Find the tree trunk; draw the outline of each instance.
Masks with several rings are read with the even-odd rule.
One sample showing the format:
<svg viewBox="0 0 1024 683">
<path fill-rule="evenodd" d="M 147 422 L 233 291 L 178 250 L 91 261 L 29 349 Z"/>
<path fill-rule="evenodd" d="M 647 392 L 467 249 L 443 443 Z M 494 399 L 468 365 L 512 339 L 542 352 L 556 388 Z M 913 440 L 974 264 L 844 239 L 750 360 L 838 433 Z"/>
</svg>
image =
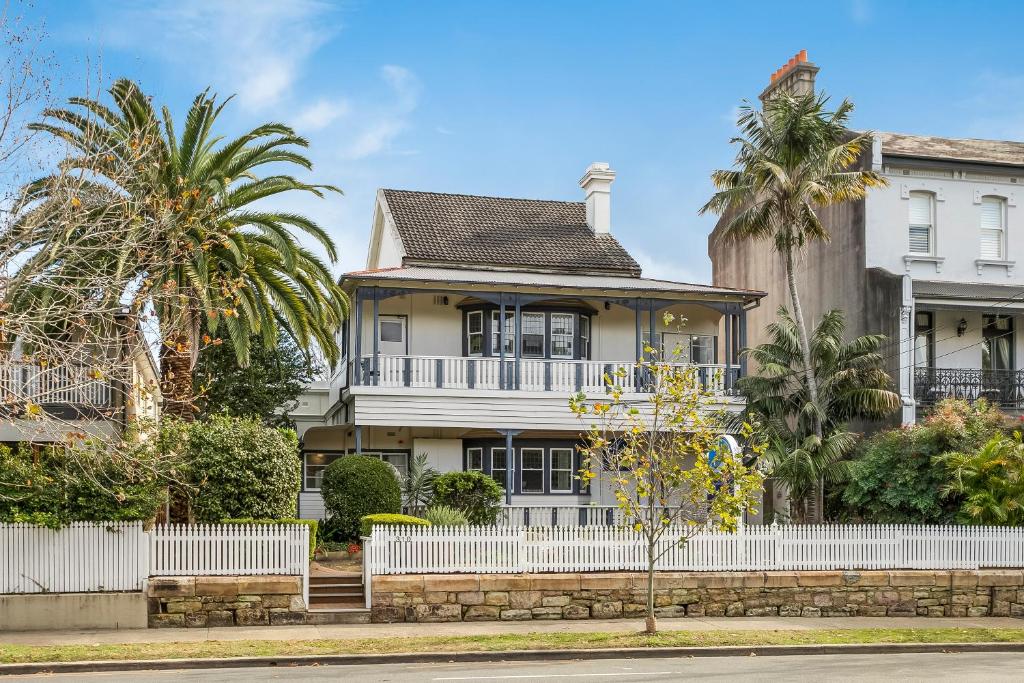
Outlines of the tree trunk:
<svg viewBox="0 0 1024 683">
<path fill-rule="evenodd" d="M 653 634 L 657 633 L 657 624 L 655 612 L 655 588 L 654 584 L 655 578 L 655 545 L 652 541 L 648 547 L 648 570 L 647 601 L 647 614 L 645 622 L 645 633 L 649 634 Z"/>
<path fill-rule="evenodd" d="M 809 399 L 816 410 L 820 409 L 818 398 L 818 390 L 815 370 L 812 362 L 810 346 L 800 299 L 797 287 L 793 259 L 793 247 L 787 247 L 785 254 L 785 261 L 788 287 L 793 310 L 794 320 L 796 324 L 807 386 Z M 812 416 L 812 426 L 819 443 L 823 438 L 823 430 L 821 422 L 816 416 Z M 820 510 L 816 510 L 816 517 L 820 517 Z"/>
<path fill-rule="evenodd" d="M 162 343 L 160 353 L 161 377 L 162 411 L 164 415 L 186 421 L 195 420 L 192 357 L 187 336 L 183 334 L 175 334 Z"/>
</svg>

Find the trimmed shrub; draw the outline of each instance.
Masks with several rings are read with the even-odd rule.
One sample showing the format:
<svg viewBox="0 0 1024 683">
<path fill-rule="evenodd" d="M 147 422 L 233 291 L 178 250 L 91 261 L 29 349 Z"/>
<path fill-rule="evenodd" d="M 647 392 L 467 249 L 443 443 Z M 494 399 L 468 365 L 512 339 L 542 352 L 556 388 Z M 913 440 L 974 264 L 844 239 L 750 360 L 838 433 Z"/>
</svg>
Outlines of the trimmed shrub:
<svg viewBox="0 0 1024 683">
<path fill-rule="evenodd" d="M 426 519 L 436 526 L 463 526 L 468 525 L 468 521 L 464 512 L 451 506 L 441 505 L 436 505 L 426 510 L 424 517 Z"/>
<path fill-rule="evenodd" d="M 228 519 L 222 520 L 222 524 L 256 524 L 260 525 L 281 524 L 301 524 L 309 527 L 309 559 L 314 560 L 315 551 L 320 545 L 320 540 L 318 536 L 318 522 L 314 520 L 294 518 L 270 519 L 236 518 L 238 519 Z"/>
<path fill-rule="evenodd" d="M 435 479 L 433 505 L 438 506 L 444 505 L 455 508 L 463 512 L 470 525 L 494 525 L 500 515 L 504 493 L 502 488 L 489 476 L 481 472 L 469 471 L 471 472 L 452 472 L 441 475 Z"/>
<path fill-rule="evenodd" d="M 205 420 L 197 421 L 184 427 L 185 443 L 182 448 L 190 481 L 189 501 L 193 518 L 199 523 L 215 523 L 225 519 L 249 518 L 274 520 L 293 517 L 296 511 L 301 472 L 297 435 L 293 430 L 268 427 L 255 418 L 236 418 L 225 416 L 215 416 Z"/>
<path fill-rule="evenodd" d="M 380 513 L 382 514 L 372 514 L 363 516 L 360 521 L 360 528 L 361 536 L 369 536 L 374 526 L 388 525 L 391 526 L 432 526 L 431 522 L 425 519 L 408 515 L 400 514 Z"/>
<path fill-rule="evenodd" d="M 378 459 L 359 455 L 350 455 L 338 459 L 325 469 L 321 485 L 321 491 L 330 519 L 330 523 L 338 537 L 331 540 L 347 540 L 355 538 L 359 533 L 361 520 L 364 516 L 380 513 L 399 513 L 401 509 L 401 498 L 400 487 L 391 466 Z"/>
</svg>

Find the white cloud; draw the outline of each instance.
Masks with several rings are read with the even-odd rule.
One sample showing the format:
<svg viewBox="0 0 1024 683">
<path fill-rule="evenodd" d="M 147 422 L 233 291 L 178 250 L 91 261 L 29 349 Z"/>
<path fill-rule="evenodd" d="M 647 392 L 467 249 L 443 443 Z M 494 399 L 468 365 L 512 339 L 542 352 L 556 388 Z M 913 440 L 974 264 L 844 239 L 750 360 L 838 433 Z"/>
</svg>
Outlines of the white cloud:
<svg viewBox="0 0 1024 683">
<path fill-rule="evenodd" d="M 327 127 L 337 119 L 349 113 L 351 107 L 346 100 L 333 101 L 329 100 L 320 100 L 312 105 L 300 111 L 291 121 L 295 129 L 301 133 L 320 130 Z"/>
<path fill-rule="evenodd" d="M 213 79 L 237 92 L 240 103 L 250 109 L 262 109 L 275 105 L 290 91 L 310 56 L 333 35 L 338 25 L 337 20 L 329 21 L 333 8 L 327 3 L 316 0 L 163 0 L 146 6 L 119 4 L 109 8 L 101 22 L 105 30 L 104 41 L 111 46 L 156 52 L 168 62 L 194 71 L 199 80 Z"/>
<path fill-rule="evenodd" d="M 641 266 L 642 273 L 645 278 L 660 279 L 678 282 L 693 283 L 704 283 L 710 281 L 710 273 L 697 273 L 682 264 L 662 259 L 654 256 L 642 248 L 631 248 L 630 252 Z"/>
<path fill-rule="evenodd" d="M 415 153 L 415 151 L 405 150 L 397 151 L 393 149 L 393 143 L 398 136 L 410 127 L 410 116 L 417 107 L 421 90 L 420 82 L 410 69 L 395 65 L 386 65 L 380 68 L 381 79 L 388 87 L 393 99 L 381 105 L 367 107 L 360 116 L 365 122 L 343 153 L 344 157 L 351 160 L 363 159 L 384 152 L 406 154 Z"/>
</svg>

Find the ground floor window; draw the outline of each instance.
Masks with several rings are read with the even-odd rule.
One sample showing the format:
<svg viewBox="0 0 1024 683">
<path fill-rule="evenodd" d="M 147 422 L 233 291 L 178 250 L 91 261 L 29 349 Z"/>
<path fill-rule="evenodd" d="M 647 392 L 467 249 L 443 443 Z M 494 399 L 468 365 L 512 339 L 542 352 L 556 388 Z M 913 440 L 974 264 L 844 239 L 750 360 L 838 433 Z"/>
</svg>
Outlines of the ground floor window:
<svg viewBox="0 0 1024 683">
<path fill-rule="evenodd" d="M 303 451 L 303 490 L 310 491 L 320 491 L 324 471 L 332 462 L 346 455 L 355 453 L 354 448 L 346 451 Z M 375 450 L 361 452 L 363 456 L 377 458 L 392 465 L 402 477 L 407 476 L 409 467 L 409 450 Z"/>
<path fill-rule="evenodd" d="M 577 479 L 580 460 L 575 441 L 568 440 L 527 440 L 515 440 L 511 455 L 515 464 L 512 494 L 562 494 L 587 495 L 587 488 Z M 466 470 L 481 471 L 489 475 L 505 489 L 507 482 L 509 457 L 503 440 L 466 440 L 465 445 L 465 458 L 464 465 Z"/>
</svg>

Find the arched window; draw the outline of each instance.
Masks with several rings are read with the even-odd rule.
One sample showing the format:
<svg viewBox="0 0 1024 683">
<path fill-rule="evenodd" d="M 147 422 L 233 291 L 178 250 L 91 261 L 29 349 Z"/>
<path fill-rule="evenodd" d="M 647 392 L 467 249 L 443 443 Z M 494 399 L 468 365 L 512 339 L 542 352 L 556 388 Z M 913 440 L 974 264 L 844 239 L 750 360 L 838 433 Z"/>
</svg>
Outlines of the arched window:
<svg viewBox="0 0 1024 683">
<path fill-rule="evenodd" d="M 1005 200 L 999 197 L 991 196 L 982 197 L 980 228 L 980 258 L 985 259 L 1004 260 L 1005 230 Z"/>
<path fill-rule="evenodd" d="M 928 192 L 910 192 L 909 224 L 909 254 L 933 255 L 934 245 L 934 196 Z"/>
</svg>

